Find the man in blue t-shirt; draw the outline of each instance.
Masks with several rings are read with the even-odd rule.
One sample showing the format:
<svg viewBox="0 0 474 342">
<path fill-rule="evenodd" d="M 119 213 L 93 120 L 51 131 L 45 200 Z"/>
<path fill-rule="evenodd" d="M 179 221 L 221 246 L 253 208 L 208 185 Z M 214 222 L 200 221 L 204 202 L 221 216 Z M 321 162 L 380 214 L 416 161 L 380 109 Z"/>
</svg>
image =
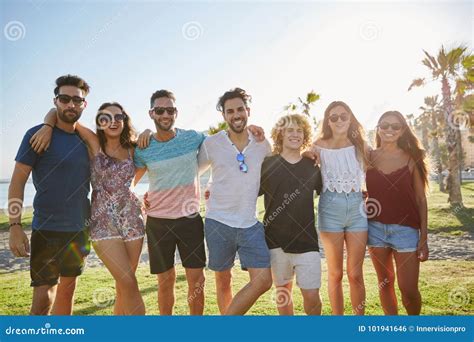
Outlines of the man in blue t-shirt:
<svg viewBox="0 0 474 342">
<path fill-rule="evenodd" d="M 89 86 L 83 79 L 72 75 L 58 77 L 56 83 L 54 103 L 57 109 L 57 123 L 53 130 L 51 142 L 48 149 L 41 154 L 37 154 L 30 145 L 30 139 L 43 125 L 35 126 L 26 132 L 15 159 L 16 162 L 9 189 L 9 206 L 10 248 L 13 254 L 18 257 L 30 257 L 31 285 L 34 289 L 30 315 L 46 315 L 50 313 L 57 315 L 71 315 L 76 279 L 83 271 L 84 261 L 89 249 L 88 237 L 85 228 L 89 213 L 89 202 L 88 198 L 90 173 L 87 147 L 75 132 L 75 123 L 80 117 L 87 104 L 85 98 L 89 91 Z M 21 224 L 21 211 L 24 194 L 24 188 L 31 172 L 36 192 L 33 204 L 34 211 L 32 224 L 31 247 Z"/>
</svg>

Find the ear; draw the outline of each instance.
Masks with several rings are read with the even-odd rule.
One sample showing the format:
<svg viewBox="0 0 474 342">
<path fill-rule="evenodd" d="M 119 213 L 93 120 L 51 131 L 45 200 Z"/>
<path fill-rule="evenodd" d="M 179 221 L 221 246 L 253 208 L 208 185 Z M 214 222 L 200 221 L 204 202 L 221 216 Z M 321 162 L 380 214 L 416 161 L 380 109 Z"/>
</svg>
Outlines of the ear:
<svg viewBox="0 0 474 342">
<path fill-rule="evenodd" d="M 57 105 L 57 98 L 55 98 L 57 97 L 53 98 L 53 103 L 56 107 Z"/>
<path fill-rule="evenodd" d="M 249 107 L 245 108 L 247 109 L 247 116 L 250 117 L 250 108 Z"/>
<path fill-rule="evenodd" d="M 153 109 L 150 109 L 149 111 L 149 115 L 152 120 L 154 120 L 154 113 Z"/>
<path fill-rule="evenodd" d="M 224 112 L 221 112 L 222 116 L 224 121 L 226 121 L 225 115 Z"/>
<path fill-rule="evenodd" d="M 175 116 L 175 118 L 177 118 L 179 113 L 178 109 L 176 109 Z"/>
<path fill-rule="evenodd" d="M 85 99 L 83 108 L 86 108 L 88 103 L 87 102 Z"/>
</svg>

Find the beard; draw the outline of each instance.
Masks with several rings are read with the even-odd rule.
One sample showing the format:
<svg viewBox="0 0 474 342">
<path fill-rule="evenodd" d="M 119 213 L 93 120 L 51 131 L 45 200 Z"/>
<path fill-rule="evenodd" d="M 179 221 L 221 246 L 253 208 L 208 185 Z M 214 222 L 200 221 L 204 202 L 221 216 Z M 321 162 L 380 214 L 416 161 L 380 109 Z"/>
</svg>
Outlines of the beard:
<svg viewBox="0 0 474 342">
<path fill-rule="evenodd" d="M 70 123 L 74 123 L 78 121 L 81 116 L 82 112 L 74 109 L 70 109 L 62 110 L 58 108 L 57 107 L 58 116 L 63 122 Z M 69 113 L 74 113 L 74 116 L 72 117 L 68 116 Z"/>
<path fill-rule="evenodd" d="M 246 128 L 247 130 L 247 120 L 242 118 L 241 120 L 242 122 L 242 124 L 241 124 L 237 127 L 233 125 L 232 121 L 230 122 L 228 122 L 229 129 L 230 129 L 235 133 L 242 133 Z"/>
<path fill-rule="evenodd" d="M 163 131 L 169 131 L 173 129 L 174 124 L 175 120 L 174 119 L 170 119 L 168 124 L 164 124 L 158 120 L 154 120 L 157 128 Z"/>
</svg>

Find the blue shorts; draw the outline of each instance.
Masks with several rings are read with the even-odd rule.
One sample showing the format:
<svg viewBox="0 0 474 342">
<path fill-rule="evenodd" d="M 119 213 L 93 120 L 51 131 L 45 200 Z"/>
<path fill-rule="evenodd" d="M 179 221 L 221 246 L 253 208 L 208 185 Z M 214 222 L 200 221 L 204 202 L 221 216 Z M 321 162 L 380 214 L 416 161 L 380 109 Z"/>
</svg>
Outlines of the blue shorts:
<svg viewBox="0 0 474 342">
<path fill-rule="evenodd" d="M 369 221 L 368 244 L 367 242 L 368 247 L 378 247 L 391 248 L 399 252 L 413 252 L 417 250 L 419 239 L 419 231 L 418 229 L 396 224 L 384 224 L 377 221 Z"/>
<path fill-rule="evenodd" d="M 318 207 L 318 230 L 321 232 L 363 232 L 368 230 L 368 224 L 367 217 L 364 210 L 364 203 L 362 193 L 360 192 L 341 193 L 329 191 L 325 191 L 320 196 Z"/>
<path fill-rule="evenodd" d="M 209 253 L 208 267 L 214 271 L 224 271 L 233 267 L 237 251 L 238 253 L 242 269 L 255 268 L 270 268 L 270 254 L 265 239 L 264 227 L 262 223 L 258 222 L 253 226 L 248 228 L 234 228 L 212 219 L 206 218 L 205 223 L 205 237 Z"/>
</svg>

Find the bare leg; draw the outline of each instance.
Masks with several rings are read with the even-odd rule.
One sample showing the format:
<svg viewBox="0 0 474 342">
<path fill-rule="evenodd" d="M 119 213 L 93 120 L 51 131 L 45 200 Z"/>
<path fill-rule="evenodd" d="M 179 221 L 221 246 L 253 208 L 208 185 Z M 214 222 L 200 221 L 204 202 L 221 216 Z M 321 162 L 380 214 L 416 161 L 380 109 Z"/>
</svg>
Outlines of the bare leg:
<svg viewBox="0 0 474 342">
<path fill-rule="evenodd" d="M 321 315 L 322 305 L 321 299 L 320 296 L 319 289 L 301 289 L 301 294 L 302 292 L 305 313 L 308 315 Z"/>
<path fill-rule="evenodd" d="M 393 254 L 391 248 L 375 247 L 371 247 L 369 250 L 373 264 L 377 274 L 378 282 L 378 287 L 381 304 L 385 315 L 398 315 L 398 309 L 397 298 L 395 292 L 395 274 L 393 264 Z"/>
<path fill-rule="evenodd" d="M 205 277 L 203 268 L 191 269 L 193 268 L 186 268 L 185 271 L 188 284 L 188 303 L 190 311 L 190 315 L 203 315 L 204 309 L 204 304 L 205 300 L 204 297 Z"/>
<path fill-rule="evenodd" d="M 117 311 L 127 315 L 143 315 L 145 311 L 143 300 L 140 293 L 134 271 L 132 269 L 127 250 L 124 241 L 120 239 L 112 239 L 108 240 L 104 240 L 94 243 L 94 247 L 98 255 L 101 259 L 114 278 L 120 294 L 120 307 Z"/>
<path fill-rule="evenodd" d="M 365 311 L 365 297 L 366 295 L 363 274 L 363 264 L 366 250 L 367 238 L 367 232 L 355 232 L 351 233 L 346 233 L 345 237 L 347 252 L 347 272 L 350 288 L 350 294 L 353 311 L 355 315 L 364 315 Z"/>
<path fill-rule="evenodd" d="M 30 315 L 49 315 L 50 311 L 53 304 L 56 293 L 57 285 L 52 286 L 48 285 L 44 285 L 42 286 L 38 286 L 33 288 L 33 294 L 32 305 L 30 311 Z"/>
<path fill-rule="evenodd" d="M 246 313 L 261 295 L 270 289 L 272 285 L 272 277 L 270 268 L 249 268 L 248 270 L 250 277 L 250 282 L 245 285 L 235 296 L 232 301 L 225 314 L 228 315 L 242 315 Z"/>
<path fill-rule="evenodd" d="M 284 285 L 280 286 L 276 286 L 276 295 L 275 295 L 277 307 L 279 315 L 284 315 L 288 316 L 290 315 L 294 315 L 293 303 L 292 296 L 292 280 L 290 282 Z"/>
<path fill-rule="evenodd" d="M 216 289 L 217 297 L 217 301 L 220 313 L 224 315 L 231 303 L 233 298 L 232 291 L 232 274 L 231 269 L 223 271 L 215 272 Z"/>
<path fill-rule="evenodd" d="M 320 235 L 322 239 L 327 263 L 328 275 L 328 293 L 333 315 L 344 315 L 344 303 L 342 286 L 344 246 L 344 232 L 337 233 L 321 232 Z"/>
<path fill-rule="evenodd" d="M 60 277 L 59 283 L 57 287 L 56 294 L 51 314 L 56 315 L 71 315 L 73 310 L 74 294 L 75 290 L 77 281 L 77 277 Z"/>
<path fill-rule="evenodd" d="M 421 295 L 418 287 L 420 262 L 415 252 L 400 252 L 393 251 L 397 270 L 397 278 L 402 297 L 402 301 L 408 315 L 419 315 L 421 311 Z"/>
<path fill-rule="evenodd" d="M 176 279 L 175 267 L 174 267 L 169 270 L 158 274 L 158 304 L 160 315 L 172 315 L 175 299 L 174 290 Z"/>
</svg>

